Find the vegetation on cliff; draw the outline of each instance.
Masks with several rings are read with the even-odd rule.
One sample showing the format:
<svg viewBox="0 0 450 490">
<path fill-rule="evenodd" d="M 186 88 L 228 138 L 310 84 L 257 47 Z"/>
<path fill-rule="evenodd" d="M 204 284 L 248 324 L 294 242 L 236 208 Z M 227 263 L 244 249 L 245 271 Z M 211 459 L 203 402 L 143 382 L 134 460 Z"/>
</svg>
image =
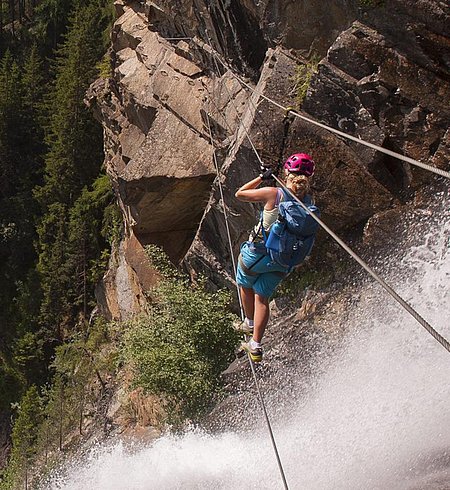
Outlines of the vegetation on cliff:
<svg viewBox="0 0 450 490">
<path fill-rule="evenodd" d="M 162 396 L 165 402 L 165 408 L 171 422 L 177 422 L 187 417 L 195 418 L 211 405 L 211 401 L 218 390 L 220 374 L 233 359 L 234 349 L 238 342 L 238 337 L 232 326 L 234 315 L 228 311 L 232 296 L 228 290 L 220 290 L 214 293 L 208 292 L 203 281 L 199 281 L 194 285 L 189 282 L 189 278 L 172 266 L 164 253 L 156 247 L 148 245 L 147 250 L 153 265 L 160 271 L 161 278 L 157 287 L 151 291 L 152 301 L 147 313 L 129 323 L 124 339 L 123 356 L 134 372 L 134 385 L 143 388 L 145 392 Z"/>
<path fill-rule="evenodd" d="M 157 395 L 165 412 L 165 421 L 177 425 L 188 419 L 195 420 L 205 412 L 217 398 L 221 390 L 220 374 L 232 360 L 238 337 L 232 326 L 235 316 L 227 311 L 232 295 L 227 291 L 208 292 L 202 279 L 193 285 L 186 276 L 172 265 L 165 253 L 155 247 L 148 247 L 147 251 L 153 265 L 161 275 L 158 285 L 149 292 L 150 305 L 147 312 L 125 324 L 105 321 L 100 318 L 85 328 L 72 331 L 54 351 L 54 358 L 49 367 L 51 374 L 48 383 L 30 386 L 16 406 L 15 420 L 12 436 L 12 450 L 9 462 L 0 484 L 2 490 L 19 488 L 24 485 L 33 488 L 45 479 L 47 474 L 60 463 L 71 448 L 76 448 L 83 438 L 109 431 L 107 412 L 108 402 L 114 391 L 114 383 L 119 371 L 130 373 L 129 389 L 142 388 L 144 393 Z"/>
<path fill-rule="evenodd" d="M 83 103 L 86 89 L 97 76 L 108 72 L 104 34 L 110 19 L 110 3 L 91 0 L 57 0 L 53 7 L 45 0 L 29 15 L 30 21 L 14 24 L 14 29 L 1 25 L 3 36 L 0 42 L 0 168 L 3 179 L 0 185 L 0 288 L 0 320 L 3 327 L 0 333 L 0 410 L 12 418 L 12 446 L 8 466 L 0 472 L 0 489 L 31 487 L 37 482 L 34 467 L 49 471 L 70 446 L 75 444 L 98 423 L 106 423 L 107 418 L 102 411 L 110 394 L 110 381 L 118 366 L 119 356 L 135 373 L 134 385 L 161 396 L 172 421 L 196 416 L 209 406 L 219 387 L 219 375 L 230 360 L 236 341 L 231 314 L 225 313 L 229 298 L 226 292 L 207 293 L 201 282 L 194 288 L 160 256 L 151 255 L 156 264 L 163 265 L 161 285 L 152 293 L 154 300 L 147 315 L 136 320 L 128 331 L 121 347 L 114 325 L 88 321 L 94 304 L 94 287 L 106 267 L 112 244 L 120 238 L 121 217 L 117 210 L 108 177 L 102 174 L 103 146 L 101 129 Z"/>
<path fill-rule="evenodd" d="M 114 333 L 105 322 L 98 320 L 86 332 L 74 333 L 55 349 L 54 359 L 49 368 L 52 374 L 49 382 L 41 386 L 31 385 L 20 400 L 15 406 L 15 416 L 12 434 L 12 449 L 8 464 L 0 482 L 0 489 L 32 488 L 64 457 L 65 451 L 70 445 L 74 446 L 99 419 L 98 412 L 102 406 L 101 402 L 108 394 L 107 381 L 112 375 L 116 367 L 117 351 L 112 340 Z M 35 475 L 38 466 L 40 475 Z"/>
</svg>

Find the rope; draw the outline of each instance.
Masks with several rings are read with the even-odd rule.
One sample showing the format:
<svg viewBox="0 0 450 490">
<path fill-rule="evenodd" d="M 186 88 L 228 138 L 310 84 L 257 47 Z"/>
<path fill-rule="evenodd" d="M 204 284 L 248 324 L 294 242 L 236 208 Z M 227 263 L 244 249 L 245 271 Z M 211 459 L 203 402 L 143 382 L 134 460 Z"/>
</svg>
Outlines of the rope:
<svg viewBox="0 0 450 490">
<path fill-rule="evenodd" d="M 393 298 L 425 328 L 446 350 L 450 352 L 450 343 L 442 336 L 390 286 L 354 252 L 326 225 L 316 216 L 285 186 L 283 182 L 274 175 L 274 179 L 304 208 L 333 239 L 377 281 Z M 351 140 L 360 143 L 387 154 L 445 177 L 450 178 L 450 173 L 422 163 L 360 139 L 354 137 L 306 117 L 293 110 L 284 107 L 264 95 L 259 93 L 230 70 L 237 80 L 268 101 L 281 108 L 288 114 L 290 113 L 297 117 Z M 277 461 L 284 488 L 288 490 L 288 486 L 284 471 L 262 393 L 260 389 L 254 364 L 248 353 L 251 369 L 261 406 L 266 422 Z M 234 275 L 236 279 L 236 264 L 234 259 L 232 242 L 228 219 L 227 212 L 216 154 L 214 148 L 213 157 L 216 169 L 226 225 L 228 242 L 232 259 Z M 238 112 L 236 112 L 248 140 L 260 164 L 264 164 L 247 131 Z M 236 282 L 242 321 L 244 319 L 244 315 L 240 291 Z M 213 141 L 209 115 L 206 113 L 211 144 L 214 145 Z M 218 57 L 210 45 L 214 60 L 218 59 L 225 67 L 229 69 Z M 218 66 L 215 60 L 217 72 L 220 73 Z M 207 33 L 208 41 L 210 46 L 209 37 Z"/>
<path fill-rule="evenodd" d="M 363 139 L 353 136 L 310 118 L 299 113 L 299 112 L 287 107 L 285 107 L 269 97 L 258 91 L 235 73 L 221 58 L 212 47 L 208 38 L 209 45 L 208 45 L 214 58 L 218 60 L 240 83 L 265 100 L 281 109 L 286 113 L 289 113 L 309 123 L 322 128 L 347 139 L 363 145 L 380 152 L 431 172 L 446 178 L 450 180 L 450 172 L 443 170 L 421 162 L 409 157 L 400 154 L 372 143 L 368 142 Z M 196 41 L 200 45 L 201 41 Z"/>
<path fill-rule="evenodd" d="M 206 117 L 210 139 L 213 146 L 213 158 L 217 175 L 217 179 L 223 207 L 227 233 L 228 244 L 230 251 L 235 279 L 240 309 L 241 319 L 243 322 L 245 317 L 240 289 L 237 283 L 237 274 L 236 263 L 234 258 L 233 247 L 229 224 L 227 209 L 224 197 L 223 188 L 220 176 L 220 171 L 215 150 L 210 121 L 208 112 L 206 113 Z M 275 439 L 271 423 L 267 412 L 263 395 L 260 388 L 254 363 L 251 358 L 249 352 L 247 354 L 261 407 L 269 433 L 272 445 L 275 455 L 280 474 L 285 490 L 289 490 L 283 466 Z M 216 63 L 217 72 L 220 73 L 218 66 Z M 209 38 L 207 31 L 205 35 Z M 233 100 L 231 96 L 229 100 Z M 238 118 L 240 114 L 237 112 Z"/>
<path fill-rule="evenodd" d="M 211 144 L 213 147 L 213 157 L 217 178 L 221 201 L 223 209 L 224 219 L 226 228 L 227 236 L 230 252 L 232 262 L 233 272 L 236 280 L 236 275 L 237 271 L 236 264 L 233 251 L 232 241 L 229 223 L 227 208 L 224 196 L 222 183 L 220 179 L 220 171 L 215 150 L 211 127 L 210 120 L 208 113 L 206 113 L 206 117 Z M 239 288 L 236 283 L 239 304 L 241 316 L 241 319 L 244 320 L 244 314 L 242 300 Z"/>
</svg>

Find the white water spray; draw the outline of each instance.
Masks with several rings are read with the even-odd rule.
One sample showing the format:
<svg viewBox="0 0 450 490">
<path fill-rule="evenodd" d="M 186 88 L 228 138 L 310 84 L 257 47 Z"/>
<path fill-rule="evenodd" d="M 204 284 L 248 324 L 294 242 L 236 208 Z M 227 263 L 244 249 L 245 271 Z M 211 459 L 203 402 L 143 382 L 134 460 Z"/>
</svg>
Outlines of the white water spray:
<svg viewBox="0 0 450 490">
<path fill-rule="evenodd" d="M 358 304 L 354 305 L 349 319 L 352 335 L 315 384 L 313 389 L 304 400 L 293 399 L 286 391 L 283 407 L 272 421 L 276 439 L 290 489 L 327 490 L 385 489 L 398 490 L 450 489 L 450 354 L 376 285 L 371 284 L 362 289 Z M 47 488 L 65 490 L 222 489 L 230 490 L 238 488 L 272 489 L 283 488 L 273 451 L 265 426 L 261 423 L 256 431 L 210 435 L 196 430 L 179 437 L 165 436 L 148 446 L 131 451 L 120 444 L 93 449 L 85 461 L 65 470 L 64 476 L 55 475 Z M 441 217 L 425 227 L 424 243 L 410 249 L 396 268 L 409 271 L 400 278 L 388 280 L 404 298 L 446 338 L 450 338 L 450 252 L 449 248 L 450 216 L 447 205 L 440 213 Z M 292 386 L 296 384 L 296 376 L 292 376 Z"/>
</svg>

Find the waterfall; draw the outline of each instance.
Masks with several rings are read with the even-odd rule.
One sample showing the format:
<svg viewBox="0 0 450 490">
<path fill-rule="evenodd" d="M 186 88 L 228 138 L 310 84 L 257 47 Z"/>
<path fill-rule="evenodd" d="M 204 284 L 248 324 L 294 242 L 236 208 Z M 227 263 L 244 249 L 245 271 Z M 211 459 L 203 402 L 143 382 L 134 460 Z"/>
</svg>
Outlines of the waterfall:
<svg viewBox="0 0 450 490">
<path fill-rule="evenodd" d="M 281 407 L 272 416 L 273 429 L 289 486 L 293 489 L 366 489 L 417 490 L 450 488 L 450 354 L 377 285 L 368 280 L 361 288 L 347 320 L 350 333 L 337 353 L 326 361 L 308 392 L 300 396 L 295 388 L 300 378 L 290 371 L 292 390 L 283 390 Z M 272 489 L 283 488 L 267 430 L 259 414 L 248 413 L 249 430 L 236 430 L 210 434 L 200 430 L 191 430 L 180 436 L 166 435 L 148 445 L 130 448 L 121 443 L 97 446 L 81 462 L 75 463 L 54 475 L 46 488 L 70 490 L 195 489 Z M 404 251 L 387 259 L 384 275 L 400 294 L 446 338 L 450 338 L 450 216 L 448 195 L 436 195 L 437 208 L 432 211 L 415 211 L 411 234 L 416 236 L 413 246 L 407 239 Z"/>
</svg>

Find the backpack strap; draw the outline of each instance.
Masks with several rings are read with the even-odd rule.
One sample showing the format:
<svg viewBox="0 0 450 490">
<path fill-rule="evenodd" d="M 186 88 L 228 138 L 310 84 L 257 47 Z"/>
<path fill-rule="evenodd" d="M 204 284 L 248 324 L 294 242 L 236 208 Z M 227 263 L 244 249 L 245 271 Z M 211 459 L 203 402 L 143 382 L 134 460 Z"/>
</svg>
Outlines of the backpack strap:
<svg viewBox="0 0 450 490">
<path fill-rule="evenodd" d="M 312 196 L 309 194 L 305 194 L 304 198 L 300 200 L 307 206 L 315 205 Z M 296 201 L 291 195 L 290 193 L 283 188 L 280 188 L 284 198 L 283 200 L 286 201 Z"/>
<path fill-rule="evenodd" d="M 286 190 L 284 188 L 280 188 L 283 197 L 283 201 L 292 201 L 294 200 L 290 193 Z"/>
<path fill-rule="evenodd" d="M 264 208 L 260 213 L 260 221 L 259 219 L 258 227 L 256 231 L 252 232 L 252 239 L 249 241 L 253 242 L 259 234 L 261 232 L 264 243 L 266 242 L 268 236 L 263 226 L 263 218 Z M 285 200 L 285 196 L 284 191 L 282 188 L 277 188 L 277 191 L 275 203 L 275 207 L 279 207 L 278 206 L 282 200 Z"/>
<path fill-rule="evenodd" d="M 284 193 L 284 189 L 280 188 L 277 188 L 277 192 L 275 204 L 275 207 L 279 207 L 278 206 L 282 199 L 283 198 L 285 199 Z"/>
<path fill-rule="evenodd" d="M 264 239 L 263 215 L 263 210 L 261 210 L 260 215 L 260 219 L 257 226 L 252 230 L 249 241 L 252 243 L 254 242 L 261 232 Z"/>
<path fill-rule="evenodd" d="M 266 244 L 268 236 L 268 235 L 265 229 L 264 230 L 263 221 L 263 217 L 261 213 L 261 227 L 260 227 L 264 243 L 265 244 Z"/>
</svg>

